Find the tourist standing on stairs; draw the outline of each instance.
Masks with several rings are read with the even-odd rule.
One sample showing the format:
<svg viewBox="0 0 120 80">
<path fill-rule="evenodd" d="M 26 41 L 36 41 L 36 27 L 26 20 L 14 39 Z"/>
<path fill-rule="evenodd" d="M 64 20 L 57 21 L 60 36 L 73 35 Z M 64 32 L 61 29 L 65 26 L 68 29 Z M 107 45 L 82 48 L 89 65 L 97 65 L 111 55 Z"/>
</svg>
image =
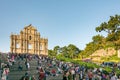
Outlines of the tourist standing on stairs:
<svg viewBox="0 0 120 80">
<path fill-rule="evenodd" d="M 44 70 L 41 68 L 40 67 L 39 74 L 38 80 L 46 80 L 46 78 Z"/>
<path fill-rule="evenodd" d="M 27 69 L 27 62 L 28 62 L 26 57 L 25 60 L 25 65 Z"/>
<path fill-rule="evenodd" d="M 31 63 L 27 62 L 27 70 L 30 70 L 30 64 Z"/>
<path fill-rule="evenodd" d="M 42 63 L 40 59 L 38 59 L 38 66 L 41 66 L 41 62 Z"/>
<path fill-rule="evenodd" d="M 9 68 L 4 68 L 2 75 L 2 80 L 8 80 L 8 78 Z"/>
<path fill-rule="evenodd" d="M 27 59 L 26 57 L 25 66 L 26 64 L 26 69 L 29 70 L 30 68 L 30 64 Z"/>
<path fill-rule="evenodd" d="M 22 63 L 21 65 L 21 61 L 19 61 L 18 64 L 18 70 L 22 70 L 23 68 Z"/>
<path fill-rule="evenodd" d="M 64 71 L 63 76 L 63 80 L 67 80 L 68 76 L 67 75 L 67 71 Z"/>
</svg>

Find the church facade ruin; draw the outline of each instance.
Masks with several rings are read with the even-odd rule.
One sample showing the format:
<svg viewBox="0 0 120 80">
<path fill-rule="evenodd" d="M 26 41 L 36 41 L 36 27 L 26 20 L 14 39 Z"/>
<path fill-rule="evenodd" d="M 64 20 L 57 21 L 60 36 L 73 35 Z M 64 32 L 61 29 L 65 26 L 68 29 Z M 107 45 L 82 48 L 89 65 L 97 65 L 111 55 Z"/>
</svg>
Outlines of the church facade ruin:
<svg viewBox="0 0 120 80">
<path fill-rule="evenodd" d="M 46 55 L 48 55 L 48 39 L 44 38 L 41 38 L 41 36 L 39 32 L 38 32 L 36 28 L 31 25 L 24 27 L 24 29 L 20 31 L 20 34 L 11 34 L 10 39 L 11 39 L 10 50 L 11 53 L 17 53 L 20 54 L 18 53 L 22 54 L 26 53 L 31 54 Z"/>
</svg>

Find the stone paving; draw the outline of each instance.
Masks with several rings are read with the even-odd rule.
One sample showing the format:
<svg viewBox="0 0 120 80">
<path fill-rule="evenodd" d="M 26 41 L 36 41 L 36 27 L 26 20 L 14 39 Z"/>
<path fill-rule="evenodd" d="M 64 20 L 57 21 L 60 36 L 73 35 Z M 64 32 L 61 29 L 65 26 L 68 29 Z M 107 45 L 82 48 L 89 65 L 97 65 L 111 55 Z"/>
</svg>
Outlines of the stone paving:
<svg viewBox="0 0 120 80">
<path fill-rule="evenodd" d="M 27 71 L 25 65 L 25 61 L 22 61 L 21 63 L 23 67 L 23 70 L 22 71 L 18 70 L 18 61 L 11 67 L 10 72 L 8 78 L 8 80 L 19 80 L 21 77 L 25 75 L 26 71 Z M 37 61 L 35 60 L 31 60 L 33 61 L 29 61 L 30 65 L 30 70 L 28 72 L 30 76 L 34 75 L 36 79 L 37 80 L 38 80 L 38 72 L 36 68 L 37 68 Z M 48 76 L 47 75 L 46 80 L 62 80 L 62 74 L 61 74 L 57 76 Z M 43 62 L 42 62 L 42 66 L 48 66 Z M 55 68 L 54 66 L 53 68 Z"/>
</svg>

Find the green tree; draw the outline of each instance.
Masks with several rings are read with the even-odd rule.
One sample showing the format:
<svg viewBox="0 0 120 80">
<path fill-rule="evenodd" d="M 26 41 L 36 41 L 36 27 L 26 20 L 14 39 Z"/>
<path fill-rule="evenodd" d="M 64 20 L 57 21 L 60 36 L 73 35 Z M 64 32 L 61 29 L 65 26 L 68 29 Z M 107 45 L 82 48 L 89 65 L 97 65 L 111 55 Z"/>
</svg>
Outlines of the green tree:
<svg viewBox="0 0 120 80">
<path fill-rule="evenodd" d="M 63 54 L 63 56 L 68 58 L 69 57 L 68 54 L 68 50 L 66 46 L 62 47 L 60 50 L 61 54 Z"/>
<path fill-rule="evenodd" d="M 105 44 L 105 38 L 101 35 L 97 35 L 92 37 L 94 50 L 95 51 L 99 49 L 100 49 L 104 48 Z"/>
<path fill-rule="evenodd" d="M 56 55 L 60 53 L 60 47 L 59 46 L 55 46 L 53 50 Z"/>
<path fill-rule="evenodd" d="M 106 44 L 103 44 L 105 40 L 105 38 L 101 35 L 97 35 L 92 37 L 92 42 L 90 42 L 87 44 L 86 45 L 85 49 L 83 49 L 85 50 L 80 53 L 82 59 L 84 56 L 84 58 L 89 56 L 95 52 L 97 50 L 104 48 L 104 45 Z"/>
<path fill-rule="evenodd" d="M 68 46 L 60 47 L 60 46 L 55 46 L 53 50 L 50 50 L 48 52 L 49 53 L 49 56 L 59 56 L 59 57 L 62 56 L 62 57 L 66 57 L 66 58 L 78 58 L 79 57 L 79 54 L 81 52 L 81 50 L 79 50 L 79 48 L 72 44 L 70 44 Z M 59 55 L 61 55 L 59 56 Z"/>
<path fill-rule="evenodd" d="M 48 50 L 48 55 L 52 57 L 52 56 L 56 56 L 56 55 L 53 50 Z"/>
<path fill-rule="evenodd" d="M 77 56 L 80 52 L 79 48 L 78 48 L 74 45 L 73 44 L 69 44 L 67 48 L 68 50 L 69 57 L 72 58 L 77 57 Z"/>
<path fill-rule="evenodd" d="M 103 22 L 100 26 L 96 27 L 96 31 L 99 32 L 103 31 L 107 32 L 106 42 L 107 41 L 112 41 L 114 44 L 116 50 L 120 49 L 120 42 L 119 44 L 120 40 L 120 15 L 116 15 L 114 16 L 110 16 L 110 20 L 109 18 L 108 22 Z"/>
</svg>

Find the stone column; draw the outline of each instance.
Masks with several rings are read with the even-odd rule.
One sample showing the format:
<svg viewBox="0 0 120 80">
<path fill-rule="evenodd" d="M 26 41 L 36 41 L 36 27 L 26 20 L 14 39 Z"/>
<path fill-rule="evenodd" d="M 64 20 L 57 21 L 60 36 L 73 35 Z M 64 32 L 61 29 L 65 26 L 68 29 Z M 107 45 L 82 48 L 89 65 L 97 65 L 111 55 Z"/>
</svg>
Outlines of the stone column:
<svg viewBox="0 0 120 80">
<path fill-rule="evenodd" d="M 14 49 L 14 53 L 16 53 L 16 35 L 14 40 L 15 42 Z"/>
<path fill-rule="evenodd" d="M 20 37 L 20 49 L 21 49 L 20 53 L 23 53 L 23 46 L 22 35 L 18 36 Z"/>
<path fill-rule="evenodd" d="M 26 53 L 28 53 L 28 30 L 26 30 L 26 35 L 25 33 L 26 39 Z"/>
<path fill-rule="evenodd" d="M 43 56 L 45 53 L 45 38 L 44 41 L 43 48 L 44 50 L 43 53 L 44 51 Z"/>
<path fill-rule="evenodd" d="M 35 53 L 36 48 L 35 50 L 36 45 L 34 44 L 36 44 L 35 40 L 36 42 L 35 38 L 36 38 L 35 34 L 35 30 L 33 36 L 34 34 L 34 41 L 33 39 L 34 43 L 33 41 L 34 45 L 33 49 L 34 53 L 32 54 L 36 54 Z"/>
<path fill-rule="evenodd" d="M 25 40 L 25 53 L 27 53 L 27 40 Z"/>
<path fill-rule="evenodd" d="M 12 34 L 10 38 L 11 38 L 11 44 L 9 45 L 11 45 L 10 49 L 13 54 L 13 40 L 12 36 L 13 38 Z"/>
<path fill-rule="evenodd" d="M 38 55 L 40 55 L 40 34 L 38 32 Z"/>
<path fill-rule="evenodd" d="M 40 40 L 38 40 L 38 56 L 40 53 Z"/>
<path fill-rule="evenodd" d="M 46 46 L 44 47 L 46 47 L 46 51 L 45 55 L 48 55 L 48 42 L 46 42 Z"/>
</svg>

